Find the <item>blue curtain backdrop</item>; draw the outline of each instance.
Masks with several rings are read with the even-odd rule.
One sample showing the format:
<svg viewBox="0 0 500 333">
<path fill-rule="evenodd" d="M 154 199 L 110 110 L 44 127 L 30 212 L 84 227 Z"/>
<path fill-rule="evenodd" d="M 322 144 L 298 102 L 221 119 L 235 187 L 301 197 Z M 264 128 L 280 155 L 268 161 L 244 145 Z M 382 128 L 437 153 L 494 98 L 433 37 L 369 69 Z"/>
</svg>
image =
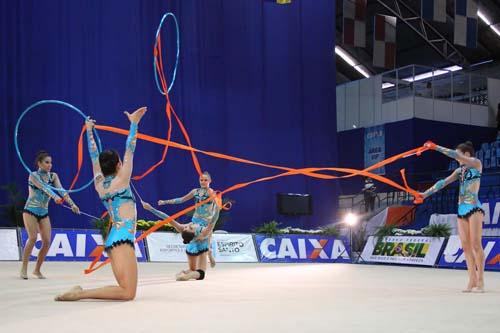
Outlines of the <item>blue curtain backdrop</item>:
<svg viewBox="0 0 500 333">
<path fill-rule="evenodd" d="M 13 143 L 14 127 L 17 118 L 26 107 L 40 99 L 60 99 L 73 104 L 102 124 L 128 128 L 128 121 L 122 112 L 146 105 L 150 109 L 140 126 L 139 132 L 165 138 L 167 126 L 163 99 L 154 85 L 152 59 L 154 36 L 163 12 L 173 11 L 179 19 L 181 32 L 181 56 L 176 83 L 170 95 L 175 109 L 186 125 L 195 147 L 264 162 L 295 167 L 337 165 L 337 156 L 334 47 L 335 43 L 335 6 L 332 0 L 294 1 L 289 6 L 256 0 L 160 1 L 116 0 L 52 1 L 0 1 L 0 7 L 0 99 L 1 139 L 0 184 L 14 182 L 27 194 L 27 174 L 17 159 Z M 334 222 L 339 184 L 296 176 L 259 184 L 227 195 L 235 202 L 225 229 L 232 231 L 248 231 L 254 226 L 276 219 L 284 224 L 308 228 Z M 20 128 L 20 145 L 23 156 L 31 165 L 37 150 L 44 149 L 52 153 L 55 170 L 67 186 L 75 173 L 77 140 L 83 121 L 77 114 L 58 106 L 44 106 L 27 115 Z M 197 176 L 188 153 L 170 148 L 165 164 L 136 185 L 143 198 L 150 202 L 180 196 L 197 186 Z M 235 183 L 275 174 L 276 171 L 222 161 L 199 155 L 201 166 L 213 175 L 213 188 L 223 189 Z M 285 218 L 276 214 L 276 192 L 312 193 L 314 215 L 306 218 Z M 136 152 L 134 174 L 141 173 L 160 158 L 163 147 L 139 140 Z M 55 227 L 92 227 L 89 220 L 52 204 L 49 211 Z M 92 188 L 75 194 L 73 198 L 84 211 L 97 215 L 104 210 Z M 175 52 L 175 36 L 172 22 L 168 21 L 162 33 L 169 78 Z M 123 151 L 125 137 L 101 132 L 103 144 Z M 79 185 L 89 180 L 91 173 L 87 152 Z M 174 130 L 173 140 L 184 142 L 180 130 Z M 155 218 L 139 208 L 139 218 Z M 183 207 L 167 206 L 165 210 L 172 214 Z M 0 203 L 7 200 L 2 192 Z"/>
</svg>

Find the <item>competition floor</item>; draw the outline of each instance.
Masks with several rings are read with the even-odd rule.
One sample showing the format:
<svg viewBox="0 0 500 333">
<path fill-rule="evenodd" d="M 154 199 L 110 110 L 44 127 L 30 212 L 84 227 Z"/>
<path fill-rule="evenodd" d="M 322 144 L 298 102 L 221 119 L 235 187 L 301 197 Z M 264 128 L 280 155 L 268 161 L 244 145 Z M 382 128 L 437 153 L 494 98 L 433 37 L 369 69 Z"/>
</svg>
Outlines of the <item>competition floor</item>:
<svg viewBox="0 0 500 333">
<path fill-rule="evenodd" d="M 500 273 L 486 272 L 486 294 L 465 294 L 460 291 L 466 284 L 466 271 L 390 266 L 336 264 L 218 264 L 215 269 L 209 270 L 205 281 L 176 282 L 173 277 L 176 272 L 184 268 L 184 264 L 141 263 L 139 269 L 139 283 L 136 301 L 127 302 L 94 301 L 64 302 L 53 302 L 54 295 L 79 283 L 85 288 L 114 284 L 109 266 L 87 277 L 81 273 L 88 263 L 46 262 L 43 270 L 48 280 L 20 280 L 17 275 L 20 262 L 0 262 L 0 332 L 70 332 L 74 333 L 177 332 L 253 332 L 420 332 L 497 332 L 500 304 Z"/>
</svg>

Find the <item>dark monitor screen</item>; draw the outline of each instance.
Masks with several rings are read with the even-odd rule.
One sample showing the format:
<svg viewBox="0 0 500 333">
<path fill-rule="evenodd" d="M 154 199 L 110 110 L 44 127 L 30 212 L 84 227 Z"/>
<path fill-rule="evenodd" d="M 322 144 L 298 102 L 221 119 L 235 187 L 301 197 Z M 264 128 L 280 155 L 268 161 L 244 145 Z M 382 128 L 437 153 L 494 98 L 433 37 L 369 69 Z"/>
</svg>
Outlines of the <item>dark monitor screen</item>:
<svg viewBox="0 0 500 333">
<path fill-rule="evenodd" d="M 277 193 L 277 202 L 278 210 L 279 214 L 286 215 L 312 215 L 312 199 L 311 195 L 307 194 L 283 193 Z"/>
</svg>

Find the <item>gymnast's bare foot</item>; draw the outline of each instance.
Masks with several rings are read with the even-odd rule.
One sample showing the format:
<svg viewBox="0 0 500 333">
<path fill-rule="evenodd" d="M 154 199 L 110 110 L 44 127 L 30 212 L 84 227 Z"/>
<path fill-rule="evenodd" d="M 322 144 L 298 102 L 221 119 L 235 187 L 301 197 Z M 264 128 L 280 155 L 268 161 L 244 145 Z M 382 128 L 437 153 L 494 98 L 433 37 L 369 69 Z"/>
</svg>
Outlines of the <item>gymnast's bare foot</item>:
<svg viewBox="0 0 500 333">
<path fill-rule="evenodd" d="M 176 274 L 176 280 L 180 281 L 179 278 L 182 275 L 184 275 L 190 272 L 189 268 L 188 270 L 183 270 Z"/>
<path fill-rule="evenodd" d="M 23 279 L 27 280 L 28 279 L 27 270 L 27 265 L 22 265 L 20 272 L 20 278 Z"/>
<path fill-rule="evenodd" d="M 479 281 L 476 286 L 476 288 L 475 292 L 479 293 L 483 293 L 485 292 L 484 287 L 484 281 Z"/>
<path fill-rule="evenodd" d="M 60 295 L 56 296 L 54 300 L 57 301 L 76 301 L 80 299 L 79 296 L 80 293 L 83 289 L 79 286 L 75 286 L 66 292 Z"/>
<path fill-rule="evenodd" d="M 468 293 L 469 293 L 473 291 L 473 287 L 474 289 L 477 285 L 476 281 L 469 280 L 469 282 L 466 289 L 465 289 L 461 292 Z"/>
<path fill-rule="evenodd" d="M 216 262 L 211 250 L 209 250 L 208 255 L 209 260 L 211 268 L 214 268 L 216 266 Z"/>
<path fill-rule="evenodd" d="M 33 273 L 31 273 L 39 279 L 46 279 L 46 277 L 39 271 L 33 271 Z"/>
<path fill-rule="evenodd" d="M 198 279 L 200 273 L 196 271 L 190 271 L 187 273 L 181 274 L 178 278 L 177 276 L 177 281 L 187 281 L 193 279 Z"/>
</svg>

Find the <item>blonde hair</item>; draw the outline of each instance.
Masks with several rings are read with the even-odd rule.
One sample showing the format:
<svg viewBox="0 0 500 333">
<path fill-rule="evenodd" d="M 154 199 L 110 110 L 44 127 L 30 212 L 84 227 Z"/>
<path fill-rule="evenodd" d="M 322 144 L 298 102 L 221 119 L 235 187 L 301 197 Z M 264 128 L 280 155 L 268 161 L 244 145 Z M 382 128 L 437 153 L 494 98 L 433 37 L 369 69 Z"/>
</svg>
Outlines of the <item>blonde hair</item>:
<svg viewBox="0 0 500 333">
<path fill-rule="evenodd" d="M 204 175 L 208 177 L 211 182 L 212 179 L 210 173 L 208 171 L 204 171 L 202 174 L 202 177 Z"/>
</svg>

